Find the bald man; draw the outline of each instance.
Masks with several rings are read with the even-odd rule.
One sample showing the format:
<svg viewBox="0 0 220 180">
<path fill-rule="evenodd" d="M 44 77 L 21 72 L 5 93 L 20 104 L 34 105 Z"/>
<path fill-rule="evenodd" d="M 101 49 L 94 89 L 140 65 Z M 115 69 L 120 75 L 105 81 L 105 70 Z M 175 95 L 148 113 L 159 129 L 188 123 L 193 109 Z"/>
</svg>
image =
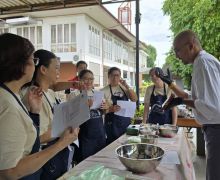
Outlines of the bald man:
<svg viewBox="0 0 220 180">
<path fill-rule="evenodd" d="M 179 97 L 173 99 L 167 108 L 170 108 L 177 105 L 181 104 L 185 104 L 193 108 L 195 117 L 199 122 L 203 126 L 204 136 L 206 143 L 207 155 L 206 180 L 215 180 L 220 179 L 220 165 L 219 167 L 220 159 L 220 90 L 219 92 L 220 84 L 220 64 L 217 58 L 203 50 L 199 40 L 197 36 L 192 30 L 187 30 L 180 33 L 175 37 L 173 45 L 176 56 L 178 58 L 185 64 L 193 64 L 192 82 L 191 83 L 192 98 L 188 100 L 188 94 L 181 90 L 178 86 L 173 83 L 171 79 L 160 70 L 157 70 L 157 75 L 165 82 L 169 85 L 169 86 Z"/>
</svg>

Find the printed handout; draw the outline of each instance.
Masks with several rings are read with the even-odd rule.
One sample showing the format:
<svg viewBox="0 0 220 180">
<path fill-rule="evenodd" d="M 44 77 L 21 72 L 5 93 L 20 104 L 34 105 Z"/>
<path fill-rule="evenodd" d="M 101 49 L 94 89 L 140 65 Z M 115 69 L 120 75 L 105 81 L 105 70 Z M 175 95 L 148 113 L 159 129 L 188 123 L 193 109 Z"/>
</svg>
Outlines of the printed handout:
<svg viewBox="0 0 220 180">
<path fill-rule="evenodd" d="M 136 107 L 136 102 L 127 101 L 123 101 L 119 100 L 117 102 L 117 106 L 118 104 L 121 108 L 120 111 L 114 113 L 114 114 L 125 117 L 129 117 L 133 118 L 135 113 Z"/>
<path fill-rule="evenodd" d="M 67 127 L 72 127 L 74 128 L 79 127 L 79 126 L 90 118 L 90 113 L 88 105 L 88 97 L 85 91 L 81 94 L 80 94 L 71 100 L 67 102 L 62 103 L 54 106 L 54 115 L 52 123 L 52 137 L 59 137 L 64 131 Z"/>
</svg>

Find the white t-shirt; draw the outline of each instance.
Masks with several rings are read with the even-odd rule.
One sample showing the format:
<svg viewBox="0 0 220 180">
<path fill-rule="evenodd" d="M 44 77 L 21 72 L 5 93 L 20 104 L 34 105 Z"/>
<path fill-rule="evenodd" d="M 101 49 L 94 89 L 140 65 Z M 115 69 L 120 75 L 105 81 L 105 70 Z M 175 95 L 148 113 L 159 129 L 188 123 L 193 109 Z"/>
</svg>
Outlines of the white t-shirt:
<svg viewBox="0 0 220 180">
<path fill-rule="evenodd" d="M 51 108 L 46 98 L 47 97 L 52 107 L 56 104 L 56 99 L 55 101 L 56 95 L 56 94 L 53 90 L 49 89 L 48 90 L 48 91 L 43 93 L 47 96 L 45 97 L 43 94 L 42 99 L 42 107 L 39 114 L 40 114 L 40 135 L 44 134 L 50 127 L 51 129 L 51 123 L 53 119 L 53 114 L 51 110 Z M 21 93 L 22 101 L 29 110 L 29 105 L 27 101 L 27 92 L 28 88 L 24 88 L 26 89 L 22 89 Z"/>
<path fill-rule="evenodd" d="M 126 95 L 124 94 L 125 92 L 127 97 L 129 98 L 129 96 L 125 88 L 125 86 L 124 88 L 121 84 L 120 86 L 118 85 L 116 86 L 111 86 L 112 90 L 112 94 L 116 96 L 121 96 Z M 111 93 L 109 85 L 107 86 L 106 86 L 102 89 L 100 90 L 104 92 L 104 98 L 109 105 L 111 106 L 113 103 L 111 97 Z"/>
<path fill-rule="evenodd" d="M 53 115 L 51 107 L 52 105 L 52 109 L 56 103 L 57 105 L 56 98 L 58 99 L 55 92 L 53 90 L 49 89 L 47 90 L 49 91 L 43 93 L 46 95 L 43 95 L 43 99 L 42 108 L 40 112 L 40 135 L 44 134 L 49 128 L 51 128 L 53 117 Z M 49 104 L 48 102 L 49 100 Z"/>
<path fill-rule="evenodd" d="M 220 90 L 219 92 L 220 84 L 220 63 L 215 57 L 208 53 L 204 51 L 200 51 L 200 52 L 196 58 L 195 58 L 193 66 L 192 81 L 192 99 L 195 100 L 195 105 L 194 114 L 196 119 L 202 124 L 220 124 Z"/>
<path fill-rule="evenodd" d="M 30 117 L 26 114 L 15 98 L 8 92 L 0 87 L 0 170 L 9 169 L 15 167 L 20 160 L 24 157 L 30 154 L 37 135 L 36 133 L 36 129 L 33 124 L 33 122 Z M 16 96 L 20 99 L 19 95 Z"/>
</svg>

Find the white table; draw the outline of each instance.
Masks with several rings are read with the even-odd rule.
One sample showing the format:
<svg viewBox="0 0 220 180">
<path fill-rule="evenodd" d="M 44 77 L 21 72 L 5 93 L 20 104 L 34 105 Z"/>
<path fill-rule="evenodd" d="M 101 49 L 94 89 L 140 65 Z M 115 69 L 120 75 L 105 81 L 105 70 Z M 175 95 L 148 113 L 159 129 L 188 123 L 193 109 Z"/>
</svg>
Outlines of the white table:
<svg viewBox="0 0 220 180">
<path fill-rule="evenodd" d="M 172 151 L 176 151 L 178 155 L 180 164 L 164 163 L 160 163 L 158 167 L 153 171 L 149 173 L 145 174 L 138 174 L 139 177 L 143 177 L 144 179 L 165 180 L 194 180 L 195 176 L 193 164 L 191 157 L 190 145 L 183 131 L 180 129 L 177 135 L 173 138 L 159 138 L 157 145 L 164 149 L 165 152 Z M 72 169 L 61 177 L 60 180 L 66 179 L 71 176 L 76 175 L 89 168 L 98 164 L 104 165 L 105 167 L 119 172 L 116 174 L 124 174 L 129 173 L 119 160 L 115 152 L 116 147 L 120 146 L 122 142 L 126 139 L 126 135 L 124 135 L 94 155 L 86 159 Z"/>
</svg>

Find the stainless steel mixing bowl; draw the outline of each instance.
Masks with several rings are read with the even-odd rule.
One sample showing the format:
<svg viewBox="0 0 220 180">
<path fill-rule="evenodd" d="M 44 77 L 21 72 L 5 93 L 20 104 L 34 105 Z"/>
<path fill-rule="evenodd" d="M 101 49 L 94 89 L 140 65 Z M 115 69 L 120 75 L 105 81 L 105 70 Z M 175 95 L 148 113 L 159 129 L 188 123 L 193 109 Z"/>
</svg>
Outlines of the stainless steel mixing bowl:
<svg viewBox="0 0 220 180">
<path fill-rule="evenodd" d="M 164 154 L 164 150 L 161 148 L 157 146 L 151 144 L 141 143 L 137 143 L 135 144 L 128 144 L 117 147 L 116 152 L 117 155 L 122 164 L 129 170 L 135 173 L 147 173 L 154 170 L 159 164 Z"/>
</svg>

